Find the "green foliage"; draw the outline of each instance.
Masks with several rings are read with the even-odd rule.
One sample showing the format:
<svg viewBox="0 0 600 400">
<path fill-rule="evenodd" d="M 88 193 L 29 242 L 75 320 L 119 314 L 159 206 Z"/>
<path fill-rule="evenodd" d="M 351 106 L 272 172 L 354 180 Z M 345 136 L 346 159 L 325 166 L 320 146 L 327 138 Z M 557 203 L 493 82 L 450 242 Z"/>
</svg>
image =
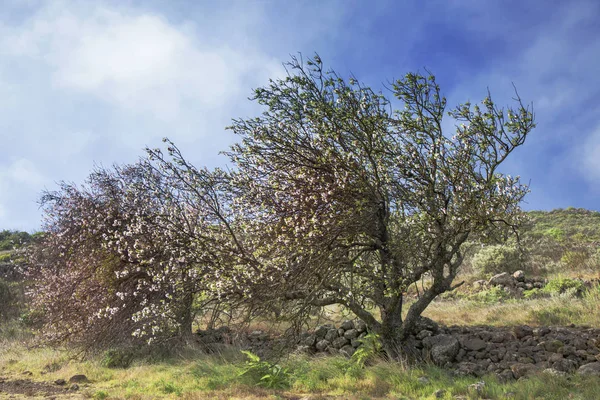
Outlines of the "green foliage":
<svg viewBox="0 0 600 400">
<path fill-rule="evenodd" d="M 469 296 L 469 299 L 479 302 L 487 304 L 492 304 L 500 302 L 511 298 L 510 294 L 498 286 L 494 286 L 486 290 L 481 291 Z"/>
<path fill-rule="evenodd" d="M 359 367 L 363 368 L 367 365 L 375 360 L 381 356 L 383 350 L 381 342 L 379 336 L 375 333 L 369 333 L 364 337 L 358 340 L 363 344 L 355 350 L 351 358 L 352 362 Z"/>
<path fill-rule="evenodd" d="M 174 394 L 178 396 L 182 396 L 182 388 L 174 383 L 170 381 L 167 381 L 163 379 L 162 379 L 157 382 L 156 382 L 155 386 L 163 393 L 168 394 Z"/>
<path fill-rule="evenodd" d="M 588 243 L 600 242 L 600 212 L 593 211 L 582 209 L 569 208 L 564 210 L 559 209 L 550 211 L 531 211 L 527 213 L 532 218 L 531 230 L 526 234 L 533 237 L 547 236 L 557 241 L 573 242 Z"/>
<path fill-rule="evenodd" d="M 127 349 L 110 349 L 105 352 L 102 361 L 102 365 L 108 368 L 128 368 L 131 364 L 134 358 L 134 351 Z"/>
<path fill-rule="evenodd" d="M 93 395 L 93 399 L 102 400 L 106 399 L 110 396 L 109 395 L 106 391 L 98 390 L 100 391 L 96 391 Z"/>
<path fill-rule="evenodd" d="M 513 245 L 504 245 L 495 245 L 487 246 L 480 250 L 473 258 L 471 262 L 476 271 L 485 274 L 495 274 L 503 272 L 513 272 L 520 269 L 519 250 Z"/>
<path fill-rule="evenodd" d="M 523 297 L 527 300 L 529 300 L 547 296 L 547 293 L 542 290 L 544 289 L 534 288 L 529 290 L 525 290 L 523 293 Z"/>
<path fill-rule="evenodd" d="M 16 231 L 8 230 L 0 231 L 0 251 L 11 250 L 14 248 L 18 248 L 30 242 L 32 238 L 27 232 Z"/>
<path fill-rule="evenodd" d="M 585 288 L 584 284 L 581 280 L 560 277 L 550 280 L 547 284 L 542 290 L 545 293 L 551 295 L 560 295 L 564 294 L 581 295 Z"/>
<path fill-rule="evenodd" d="M 561 241 L 565 239 L 565 234 L 563 230 L 562 229 L 553 227 L 548 229 L 543 232 L 544 235 L 549 237 L 557 241 Z"/>
<path fill-rule="evenodd" d="M 262 361 L 259 356 L 249 351 L 242 351 L 243 354 L 247 356 L 244 368 L 240 374 L 240 376 L 245 376 L 250 378 L 254 381 L 256 385 L 272 389 L 280 389 L 289 387 L 290 383 L 290 375 L 288 369 L 277 364 L 266 361 Z"/>
</svg>

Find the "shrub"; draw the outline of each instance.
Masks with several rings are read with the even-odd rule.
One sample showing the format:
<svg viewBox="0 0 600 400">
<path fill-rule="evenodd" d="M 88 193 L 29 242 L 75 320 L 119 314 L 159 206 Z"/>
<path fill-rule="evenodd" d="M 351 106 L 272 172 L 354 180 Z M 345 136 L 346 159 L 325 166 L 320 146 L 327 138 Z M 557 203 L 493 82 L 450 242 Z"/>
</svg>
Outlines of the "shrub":
<svg viewBox="0 0 600 400">
<path fill-rule="evenodd" d="M 362 344 L 354 353 L 351 358 L 352 362 L 359 367 L 363 368 L 369 363 L 381 356 L 383 349 L 378 335 L 374 333 L 370 333 L 358 341 Z"/>
<path fill-rule="evenodd" d="M 498 286 L 494 286 L 489 289 L 478 292 L 470 296 L 470 299 L 477 301 L 482 303 L 489 304 L 497 303 L 510 298 L 510 294 Z"/>
<path fill-rule="evenodd" d="M 546 297 L 547 295 L 543 290 L 538 288 L 534 288 L 534 289 L 524 291 L 523 293 L 523 297 L 528 300 L 542 297 Z"/>
<path fill-rule="evenodd" d="M 134 356 L 133 351 L 125 349 L 112 349 L 105 352 L 102 361 L 102 365 L 108 368 L 128 368 L 133 360 Z"/>
<path fill-rule="evenodd" d="M 584 283 L 580 280 L 565 278 L 560 277 L 550 280 L 546 286 L 541 290 L 545 293 L 551 295 L 558 295 L 565 294 L 575 296 L 580 296 L 583 292 L 585 288 Z"/>
<path fill-rule="evenodd" d="M 278 388 L 278 389 L 290 387 L 290 376 L 289 371 L 278 364 L 262 361 L 259 356 L 249 351 L 241 351 L 248 358 L 240 375 L 249 377 L 256 385 L 272 389 Z"/>
<path fill-rule="evenodd" d="M 475 254 L 471 262 L 474 269 L 478 272 L 484 274 L 495 274 L 503 272 L 513 272 L 519 269 L 521 266 L 518 249 L 514 246 L 510 245 L 493 245 L 485 247 Z"/>
</svg>

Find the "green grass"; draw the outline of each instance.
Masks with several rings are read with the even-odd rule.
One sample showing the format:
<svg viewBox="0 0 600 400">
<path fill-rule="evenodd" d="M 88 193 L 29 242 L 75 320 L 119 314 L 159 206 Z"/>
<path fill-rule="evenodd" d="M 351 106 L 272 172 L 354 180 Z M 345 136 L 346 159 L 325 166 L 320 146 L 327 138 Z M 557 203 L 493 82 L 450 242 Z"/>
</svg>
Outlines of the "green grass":
<svg viewBox="0 0 600 400">
<path fill-rule="evenodd" d="M 32 380 L 50 382 L 58 378 L 67 379 L 76 373 L 83 373 L 90 379 L 91 383 L 82 385 L 81 392 L 85 397 L 96 399 L 258 399 L 262 398 L 281 399 L 301 398 L 314 399 L 434 399 L 437 389 L 444 389 L 443 399 L 454 399 L 456 395 L 468 399 L 593 399 L 600 390 L 600 381 L 596 378 L 587 378 L 576 376 L 559 377 L 540 375 L 516 382 L 502 383 L 492 376 L 480 378 L 454 376 L 449 372 L 428 365 L 412 368 L 381 360 L 366 368 L 358 368 L 347 358 L 293 356 L 279 362 L 288 372 L 286 389 L 267 389 L 259 387 L 259 377 L 241 374 L 246 365 L 241 355 L 221 356 L 211 356 L 199 354 L 182 358 L 175 358 L 153 363 L 136 361 L 128 369 L 112 369 L 102 366 L 101 357 L 78 361 L 68 351 L 44 348 L 28 349 L 20 345 L 4 343 L 0 351 L 0 375 L 10 379 L 23 379 L 23 371 L 32 371 Z M 469 389 L 469 385 L 481 380 L 486 383 L 483 392 L 479 395 Z"/>
</svg>

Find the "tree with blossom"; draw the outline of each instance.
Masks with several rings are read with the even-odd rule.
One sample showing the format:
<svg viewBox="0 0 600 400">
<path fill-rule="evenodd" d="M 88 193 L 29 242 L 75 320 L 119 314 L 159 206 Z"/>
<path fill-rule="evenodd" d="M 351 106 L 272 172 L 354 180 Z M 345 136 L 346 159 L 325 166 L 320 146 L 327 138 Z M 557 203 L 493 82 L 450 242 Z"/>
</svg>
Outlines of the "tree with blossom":
<svg viewBox="0 0 600 400">
<path fill-rule="evenodd" d="M 62 182 L 58 191 L 44 193 L 42 200 L 46 220 L 44 237 L 30 252 L 33 306 L 44 315 L 42 332 L 50 341 L 95 346 L 121 344 L 139 339 L 149 342 L 175 338 L 190 341 L 195 313 L 218 301 L 216 279 L 212 271 L 227 259 L 212 249 L 226 249 L 226 245 L 215 243 L 219 238 L 211 231 L 217 228 L 208 204 L 218 189 L 218 174 L 195 170 L 193 200 L 180 184 L 186 182 L 180 175 L 175 182 L 165 167 L 152 161 L 162 154 L 155 150 L 148 150 L 150 157 L 132 165 L 96 169 L 82 187 Z M 200 194 L 205 186 L 204 197 Z"/>
<path fill-rule="evenodd" d="M 351 78 L 346 80 L 332 71 L 325 71 L 321 59 L 316 56 L 306 61 L 294 57 L 288 65 L 288 75 L 256 90 L 252 99 L 264 108 L 258 117 L 234 120 L 231 128 L 241 139 L 228 153 L 235 167 L 231 183 L 238 211 L 243 217 L 248 246 L 257 249 L 254 254 L 260 267 L 255 278 L 264 283 L 259 294 L 274 296 L 300 307 L 340 305 L 351 311 L 381 337 L 386 352 L 393 358 L 400 356 L 422 313 L 437 295 L 452 289 L 464 256 L 467 239 L 486 237 L 518 227 L 524 218 L 519 205 L 528 190 L 517 178 L 501 173 L 499 167 L 514 150 L 522 144 L 535 125 L 532 112 L 517 96 L 515 109 L 499 109 L 488 94 L 480 105 L 466 103 L 446 112 L 446 100 L 433 76 L 410 73 L 390 85 L 394 101 Z M 426 278 L 429 283 L 422 288 L 416 301 L 408 302 L 405 295 L 409 287 Z M 455 124 L 454 133 L 443 131 L 443 118 L 450 118 Z"/>
</svg>

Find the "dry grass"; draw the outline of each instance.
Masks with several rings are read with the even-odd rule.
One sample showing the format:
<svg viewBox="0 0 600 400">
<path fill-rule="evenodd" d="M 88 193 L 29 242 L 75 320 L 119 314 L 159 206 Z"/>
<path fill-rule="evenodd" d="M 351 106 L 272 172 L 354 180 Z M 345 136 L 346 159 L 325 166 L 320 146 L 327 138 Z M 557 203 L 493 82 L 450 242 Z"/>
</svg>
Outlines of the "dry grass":
<svg viewBox="0 0 600 400">
<path fill-rule="evenodd" d="M 562 296 L 529 300 L 510 300 L 503 302 L 488 304 L 464 299 L 456 300 L 435 302 L 428 307 L 424 315 L 446 325 L 480 325 L 509 326 L 526 324 L 534 326 L 543 325 L 567 325 L 571 324 L 600 327 L 600 289 L 596 288 L 585 293 L 582 298 L 577 298 Z"/>
</svg>

